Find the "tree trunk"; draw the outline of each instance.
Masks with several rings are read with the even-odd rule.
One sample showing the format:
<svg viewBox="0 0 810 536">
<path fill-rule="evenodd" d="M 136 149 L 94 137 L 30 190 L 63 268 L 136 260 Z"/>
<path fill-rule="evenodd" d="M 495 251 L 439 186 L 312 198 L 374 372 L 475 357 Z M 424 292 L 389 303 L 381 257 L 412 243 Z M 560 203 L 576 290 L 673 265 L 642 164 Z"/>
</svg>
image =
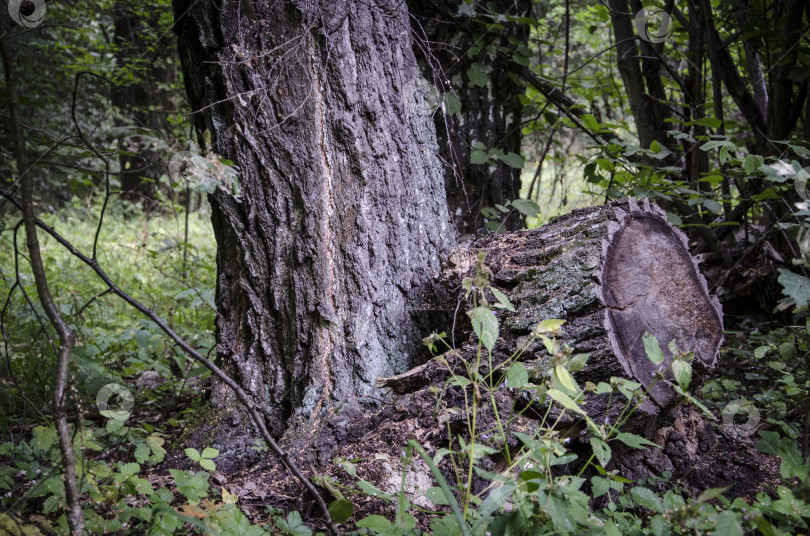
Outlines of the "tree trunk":
<svg viewBox="0 0 810 536">
<path fill-rule="evenodd" d="M 378 405 L 377 377 L 400 373 L 418 362 L 422 334 L 410 311 L 420 305 L 409 301 L 408 294 L 429 293 L 432 276 L 440 269 L 438 253 L 456 240 L 448 219 L 434 128 L 430 118 L 408 109 L 403 100 L 403 86 L 420 75 L 412 50 L 408 12 L 400 3 L 387 10 L 366 2 L 315 3 L 302 1 L 277 3 L 174 0 L 186 87 L 199 131 L 209 130 L 217 152 L 234 161 L 241 171 L 238 197 L 221 189 L 211 196 L 213 226 L 218 246 L 217 337 L 219 358 L 264 410 L 272 434 L 309 441 L 309 432 L 326 421 L 336 409 L 350 411 Z"/>
<path fill-rule="evenodd" d="M 433 113 L 444 171 L 448 207 L 459 234 L 473 234 L 484 227 L 486 222 L 480 209 L 520 198 L 521 169 L 512 167 L 501 161 L 472 165 L 469 155 L 477 143 L 509 153 L 521 154 L 522 105 L 520 97 L 526 89 L 511 77 L 509 64 L 500 57 L 487 51 L 488 46 L 515 48 L 528 42 L 529 26 L 503 21 L 503 28 L 495 32 L 467 16 L 459 15 L 461 0 L 426 1 L 409 0 L 408 4 L 412 17 L 412 31 L 415 37 L 414 50 L 424 77 L 443 93 L 453 93 L 461 103 L 460 112 L 451 115 L 440 108 Z M 529 16 L 531 1 L 498 0 L 488 9 L 515 17 Z M 485 66 L 487 82 L 483 87 L 472 83 L 467 73 L 474 63 Z M 503 230 L 514 230 L 522 227 L 522 217 L 514 210 L 505 220 Z"/>
<path fill-rule="evenodd" d="M 647 357 L 642 340 L 645 331 L 657 337 L 665 356 L 664 366 L 668 366 L 673 358 L 668 346 L 673 339 L 680 350 L 694 352 L 696 364 L 713 367 L 723 338 L 722 316 L 718 299 L 709 295 L 706 283 L 689 253 L 685 235 L 667 222 L 664 211 L 646 201 L 642 209 L 632 200 L 575 211 L 555 219 L 541 228 L 502 235 L 489 235 L 467 248 L 460 246 L 449 255 L 444 275 L 447 288 L 458 288 L 461 277 L 469 276 L 479 252 L 485 252 L 494 285 L 509 297 L 516 310 L 498 312 L 501 338 L 493 351 L 495 358 L 509 356 L 528 339 L 536 326 L 546 319 L 565 319 L 558 340 L 572 347 L 574 353 L 589 353 L 586 367 L 573 375 L 582 383 L 609 382 L 612 376 L 638 381 L 646 388 L 652 386 L 647 400 L 639 409 L 641 414 L 654 415 L 672 402 L 675 394 L 668 382 L 654 382 L 657 367 Z M 382 379 L 379 384 L 399 392 L 408 392 L 419 386 L 442 377 L 445 367 L 430 363 L 417 370 L 396 378 Z M 541 370 L 547 367 L 549 355 L 539 340 L 523 354 L 529 368 Z M 606 398 L 590 395 L 586 406 L 592 417 L 605 415 Z M 461 353 L 467 360 L 478 348 L 476 338 L 467 331 L 468 341 Z"/>
<path fill-rule="evenodd" d="M 150 141 L 143 136 L 160 137 L 170 131 L 166 116 L 173 110 L 172 91 L 165 88 L 178 78 L 175 66 L 176 50 L 171 34 L 162 37 L 159 46 L 152 50 L 150 32 L 160 35 L 162 29 L 159 23 L 161 13 L 166 7 L 142 5 L 133 5 L 132 0 L 117 0 L 114 9 L 114 39 L 116 60 L 120 68 L 132 70 L 139 74 L 135 76 L 136 82 L 125 81 L 115 86 L 112 92 L 112 102 L 121 112 L 124 117 L 118 125 L 131 127 L 136 132 L 119 140 L 119 149 L 124 152 L 119 157 L 122 198 L 132 201 L 154 200 L 157 189 L 157 180 L 166 172 L 166 165 L 159 151 L 152 150 Z"/>
</svg>

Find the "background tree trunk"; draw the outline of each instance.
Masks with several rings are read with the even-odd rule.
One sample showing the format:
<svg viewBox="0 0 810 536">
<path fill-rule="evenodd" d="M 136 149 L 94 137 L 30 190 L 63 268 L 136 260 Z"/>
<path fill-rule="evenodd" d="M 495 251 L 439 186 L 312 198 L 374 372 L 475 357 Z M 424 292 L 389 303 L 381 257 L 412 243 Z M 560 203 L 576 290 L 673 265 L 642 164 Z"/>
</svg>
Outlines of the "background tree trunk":
<svg viewBox="0 0 810 536">
<path fill-rule="evenodd" d="M 167 116 L 175 107 L 172 98 L 173 92 L 170 84 L 177 79 L 176 64 L 176 46 L 172 35 L 161 36 L 160 13 L 166 10 L 166 6 L 142 4 L 133 4 L 131 0 L 117 0 L 114 9 L 114 39 L 116 60 L 120 69 L 128 69 L 143 74 L 134 77 L 137 82 L 126 80 L 115 86 L 112 93 L 112 101 L 125 118 L 118 125 L 132 127 L 137 133 L 122 138 L 119 143 L 119 149 L 126 152 L 119 157 L 122 197 L 131 201 L 154 200 L 158 180 L 166 171 L 166 165 L 160 152 L 153 150 L 149 141 L 142 136 L 159 137 L 170 132 Z M 157 46 L 153 45 L 151 33 L 162 37 Z"/>
<path fill-rule="evenodd" d="M 199 131 L 209 130 L 218 152 L 236 163 L 241 171 L 239 196 L 220 190 L 211 197 L 213 224 L 218 246 L 217 325 L 218 355 L 238 381 L 261 404 L 274 435 L 310 431 L 338 406 L 345 411 L 377 405 L 376 377 L 400 373 L 419 361 L 420 330 L 412 315 L 408 295 L 430 287 L 431 278 L 439 269 L 438 252 L 455 241 L 448 218 L 434 128 L 429 117 L 407 110 L 402 97 L 403 85 L 420 76 L 412 50 L 408 12 L 401 3 L 388 10 L 366 2 L 332 2 L 325 5 L 301 1 L 275 3 L 174 1 L 180 50 L 188 95 Z"/>
<path fill-rule="evenodd" d="M 426 79 L 442 92 L 452 92 L 461 102 L 461 111 L 455 114 L 447 114 L 440 108 L 433 114 L 444 170 L 448 207 L 459 234 L 473 234 L 486 225 L 480 209 L 520 198 L 521 170 L 499 161 L 483 164 L 471 164 L 470 155 L 477 141 L 488 149 L 497 148 L 504 152 L 520 154 L 523 105 L 519 98 L 526 90 L 510 76 L 510 64 L 486 48 L 492 46 L 513 49 L 528 42 L 529 26 L 503 21 L 503 28 L 495 32 L 459 12 L 462 2 L 458 0 L 427 1 L 409 0 L 415 51 L 421 70 Z M 493 12 L 518 17 L 528 16 L 531 10 L 531 2 L 527 0 L 499 0 L 492 3 Z M 474 63 L 485 66 L 487 83 L 481 87 L 473 83 L 466 73 Z M 504 230 L 515 230 L 522 226 L 521 215 L 514 210 L 505 221 Z"/>
</svg>

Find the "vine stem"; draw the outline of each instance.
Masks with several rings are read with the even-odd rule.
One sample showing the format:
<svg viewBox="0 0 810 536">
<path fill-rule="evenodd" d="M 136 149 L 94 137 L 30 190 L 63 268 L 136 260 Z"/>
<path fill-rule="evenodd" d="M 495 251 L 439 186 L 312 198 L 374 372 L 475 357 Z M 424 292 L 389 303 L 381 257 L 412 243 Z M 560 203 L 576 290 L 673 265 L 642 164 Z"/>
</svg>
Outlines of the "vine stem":
<svg viewBox="0 0 810 536">
<path fill-rule="evenodd" d="M 67 507 L 66 518 L 70 533 L 75 536 L 81 536 L 83 532 L 83 515 L 81 507 L 76 468 L 76 457 L 67 420 L 67 398 L 69 363 L 75 340 L 75 335 L 57 307 L 49 290 L 38 238 L 36 219 L 33 202 L 33 178 L 29 171 L 28 160 L 19 99 L 19 89 L 14 58 L 6 29 L 6 21 L 4 15 L 0 20 L 0 52 L 5 75 L 7 98 L 11 118 L 17 170 L 24 170 L 19 177 L 22 203 L 17 205 L 22 214 L 30 263 L 40 304 L 59 337 L 56 372 L 54 380 L 54 424 L 63 461 L 63 479 Z"/>
</svg>

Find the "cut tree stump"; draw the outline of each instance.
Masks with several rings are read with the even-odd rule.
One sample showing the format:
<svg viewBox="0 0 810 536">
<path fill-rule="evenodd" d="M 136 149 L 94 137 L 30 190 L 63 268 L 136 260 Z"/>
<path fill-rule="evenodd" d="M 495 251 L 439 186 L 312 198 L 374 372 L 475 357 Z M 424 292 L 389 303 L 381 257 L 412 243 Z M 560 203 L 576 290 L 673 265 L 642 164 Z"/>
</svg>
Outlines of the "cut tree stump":
<svg viewBox="0 0 810 536">
<path fill-rule="evenodd" d="M 686 236 L 667 221 L 665 212 L 645 199 L 642 206 L 630 199 L 602 206 L 582 209 L 557 218 L 540 228 L 504 234 L 492 234 L 466 245 L 459 246 L 446 258 L 443 282 L 450 295 L 457 295 L 463 277 L 471 276 L 479 252 L 486 252 L 485 264 L 492 270 L 491 283 L 508 296 L 516 311 L 498 310 L 501 337 L 493 355 L 507 356 L 528 339 L 538 323 L 548 319 L 566 320 L 557 338 L 578 353 L 590 354 L 584 369 L 575 373 L 577 381 L 597 383 L 617 376 L 637 381 L 647 388 L 653 384 L 657 368 L 647 357 L 642 340 L 645 331 L 656 336 L 665 355 L 665 366 L 671 362 L 670 341 L 674 341 L 680 350 L 694 352 L 696 369 L 714 366 L 723 338 L 722 312 L 718 300 L 710 295 L 706 283 L 689 252 Z M 402 394 L 448 375 L 446 366 L 435 361 L 396 377 L 379 379 L 378 385 Z M 638 412 L 654 416 L 676 396 L 669 382 L 659 381 L 653 387 Z M 521 358 L 542 369 L 551 357 L 537 340 Z M 589 396 L 586 409 L 598 415 L 605 413 L 607 397 Z M 467 330 L 461 356 L 477 351 L 476 338 Z M 461 312 L 456 321 L 464 326 Z"/>
</svg>

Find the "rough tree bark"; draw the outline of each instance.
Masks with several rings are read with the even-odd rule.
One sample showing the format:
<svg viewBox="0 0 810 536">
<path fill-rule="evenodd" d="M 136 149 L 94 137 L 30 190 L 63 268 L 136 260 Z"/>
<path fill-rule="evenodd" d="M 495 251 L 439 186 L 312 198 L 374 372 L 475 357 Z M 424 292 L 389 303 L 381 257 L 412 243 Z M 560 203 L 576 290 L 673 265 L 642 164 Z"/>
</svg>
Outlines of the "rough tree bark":
<svg viewBox="0 0 810 536">
<path fill-rule="evenodd" d="M 438 252 L 455 241 L 448 218 L 434 128 L 429 117 L 407 110 L 402 95 L 403 86 L 421 76 L 413 54 L 407 9 L 398 1 L 383 8 L 368 2 L 258 2 L 174 0 L 186 87 L 199 131 L 209 130 L 217 152 L 234 161 L 241 171 L 239 197 L 222 190 L 211 196 L 213 226 L 218 246 L 217 321 L 218 357 L 264 410 L 272 433 L 300 444 L 309 442 L 311 432 L 328 421 L 341 434 L 335 411 L 350 412 L 378 405 L 375 378 L 403 372 L 418 361 L 421 336 L 408 296 L 429 293 L 431 277 L 439 270 Z M 215 403 L 226 402 L 217 394 Z"/>
<path fill-rule="evenodd" d="M 488 148 L 497 148 L 504 152 L 521 154 L 521 127 L 523 106 L 519 98 L 526 89 L 511 76 L 511 65 L 486 49 L 491 46 L 515 48 L 528 42 L 529 25 L 504 21 L 502 29 L 494 32 L 459 11 L 463 2 L 456 0 L 431 1 L 409 0 L 415 51 L 420 67 L 426 79 L 443 92 L 452 92 L 461 102 L 461 112 L 452 115 L 444 114 L 440 108 L 433 114 L 444 170 L 448 207 L 459 234 L 473 234 L 486 224 L 480 209 L 520 198 L 521 171 L 504 163 L 470 164 L 470 154 L 478 141 Z M 499 0 L 488 6 L 492 11 L 516 17 L 529 16 L 532 3 L 526 0 Z M 486 66 L 487 85 L 479 86 L 470 81 L 467 72 L 474 63 Z M 514 230 L 522 227 L 522 217 L 514 211 L 505 220 L 503 229 Z"/>
</svg>

